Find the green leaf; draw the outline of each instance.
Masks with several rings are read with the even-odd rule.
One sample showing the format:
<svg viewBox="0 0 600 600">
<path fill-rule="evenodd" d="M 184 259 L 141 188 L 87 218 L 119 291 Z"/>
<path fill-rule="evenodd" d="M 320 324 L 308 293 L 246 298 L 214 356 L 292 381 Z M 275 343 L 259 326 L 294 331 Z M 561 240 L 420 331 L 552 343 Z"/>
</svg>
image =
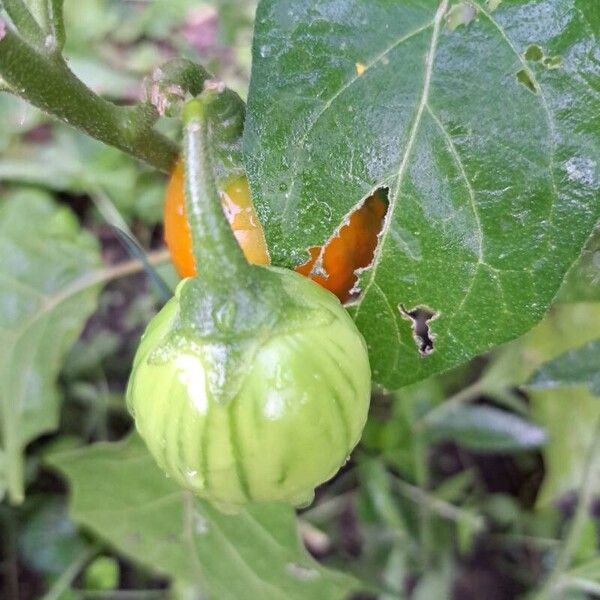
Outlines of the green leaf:
<svg viewBox="0 0 600 600">
<path fill-rule="evenodd" d="M 485 392 L 492 394 L 497 390 L 524 384 L 541 365 L 576 347 L 600 337 L 600 303 L 556 304 L 544 319 L 526 335 L 519 339 L 498 349 L 490 365 L 484 374 L 481 383 Z"/>
<path fill-rule="evenodd" d="M 273 264 L 290 266 L 305 262 L 307 247 L 323 243 L 371 191 L 379 186 L 389 187 L 389 211 L 372 266 L 360 275 L 361 296 L 351 311 L 369 346 L 374 378 L 391 389 L 455 365 L 502 342 L 521 335 L 543 316 L 570 265 L 574 262 L 600 215 L 598 164 L 600 144 L 600 99 L 591 85 L 597 64 L 592 52 L 600 19 L 595 3 L 577 0 L 515 0 L 491 4 L 473 0 L 475 15 L 464 14 L 447 25 L 444 9 L 457 3 L 439 2 L 264 0 L 258 6 L 244 151 L 254 200 L 264 224 Z M 438 316 L 429 322 L 435 351 L 422 357 L 400 308 L 426 307 Z M 524 59 L 531 45 L 540 47 L 548 61 Z"/>
<path fill-rule="evenodd" d="M 451 598 L 452 582 L 452 570 L 449 564 L 445 563 L 441 568 L 437 570 L 429 569 L 418 581 L 411 596 L 412 600 L 428 600 L 446 598 Z"/>
<path fill-rule="evenodd" d="M 407 537 L 407 527 L 399 506 L 392 494 L 389 476 L 383 463 L 379 460 L 364 458 L 359 463 L 359 474 L 361 486 L 364 490 L 365 495 L 378 518 L 397 536 L 402 539 Z"/>
<path fill-rule="evenodd" d="M 600 557 L 598 556 L 572 569 L 568 573 L 569 576 L 586 579 L 594 582 L 600 585 Z"/>
<path fill-rule="evenodd" d="M 59 576 L 79 556 L 88 551 L 89 545 L 78 532 L 76 526 L 68 517 L 65 504 L 58 496 L 42 499 L 30 516 L 20 528 L 19 543 L 19 552 L 28 565 L 44 575 Z"/>
<path fill-rule="evenodd" d="M 236 515 L 226 515 L 178 487 L 159 471 L 138 436 L 134 435 L 124 443 L 99 444 L 79 450 L 56 454 L 50 457 L 49 462 L 67 477 L 72 491 L 71 512 L 73 518 L 115 547 L 119 551 L 149 568 L 174 579 L 181 585 L 193 585 L 207 593 L 209 597 L 221 600 L 248 598 L 284 600 L 343 599 L 357 586 L 357 582 L 349 576 L 320 567 L 300 546 L 292 508 L 282 504 L 257 504 Z"/>
<path fill-rule="evenodd" d="M 581 385 L 587 385 L 593 394 L 600 395 L 600 338 L 570 351 L 545 364 L 534 373 L 528 385 L 534 388 L 551 388 Z"/>
<path fill-rule="evenodd" d="M 452 440 L 461 446 L 473 450 L 483 452 L 510 452 L 526 450 L 542 446 L 546 441 L 546 436 L 544 430 L 520 417 L 505 411 L 490 406 L 474 405 L 468 405 L 450 408 L 437 414 L 427 422 L 426 434 L 431 441 L 446 439 Z"/>
<path fill-rule="evenodd" d="M 579 259 L 572 267 L 568 273 L 560 289 L 556 299 L 557 302 L 583 302 L 600 301 L 600 226 L 594 232 L 588 241 Z"/>
<path fill-rule="evenodd" d="M 535 390 L 529 391 L 532 415 L 535 421 L 545 428 L 548 434 L 548 444 L 542 449 L 545 471 L 545 477 L 537 499 L 537 505 L 542 506 L 549 504 L 561 496 L 580 488 L 585 467 L 587 454 L 595 436 L 597 422 L 600 417 L 600 399 L 594 396 L 583 386 L 578 387 Z M 595 488 L 600 494 L 600 480 Z"/>
<path fill-rule="evenodd" d="M 93 197 L 106 194 L 121 212 L 128 218 L 135 216 L 140 217 L 152 224 L 161 219 L 164 190 L 164 178 L 158 174 L 140 170 L 139 166 L 135 161 L 118 150 L 104 145 L 60 124 L 55 124 L 53 128 L 53 140 L 51 144 L 20 144 L 18 153 L 7 152 L 0 160 L 0 181 L 21 182 L 44 187 L 54 191 L 64 191 L 76 194 L 86 193 Z"/>
<path fill-rule="evenodd" d="M 536 502 L 541 506 L 548 505 L 563 494 L 579 488 L 583 474 L 587 454 L 595 432 L 597 420 L 600 416 L 600 401 L 583 386 L 566 388 L 548 389 L 528 389 L 532 419 L 547 431 L 548 441 L 542 450 L 545 468 L 545 477 Z M 573 349 L 600 337 L 600 303 L 574 303 L 555 305 L 544 320 L 523 337 L 499 349 L 482 381 L 483 393 L 492 394 L 496 390 L 524 384 L 546 363 Z"/>
<path fill-rule="evenodd" d="M 54 429 L 57 425 L 59 402 L 55 381 L 64 356 L 79 335 L 86 320 L 96 307 L 97 288 L 87 286 L 77 287 L 88 272 L 99 264 L 98 244 L 94 238 L 81 230 L 74 215 L 68 208 L 55 205 L 46 194 L 26 192 L 12 196 L 0 205 L 0 340 L 3 350 L 0 356 L 0 447 L 3 451 L 4 474 L 11 499 L 17 503 L 23 498 L 23 450 L 26 444 L 41 434 Z"/>
</svg>

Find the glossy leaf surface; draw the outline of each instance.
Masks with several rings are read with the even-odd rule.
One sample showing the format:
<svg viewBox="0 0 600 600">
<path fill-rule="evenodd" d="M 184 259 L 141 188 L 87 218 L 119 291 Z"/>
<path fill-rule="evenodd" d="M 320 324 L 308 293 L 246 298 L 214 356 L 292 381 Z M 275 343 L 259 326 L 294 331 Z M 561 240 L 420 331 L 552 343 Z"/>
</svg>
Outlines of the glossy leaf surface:
<svg viewBox="0 0 600 600">
<path fill-rule="evenodd" d="M 389 186 L 389 209 L 374 262 L 360 277 L 362 294 L 351 311 L 369 345 L 374 378 L 389 387 L 400 386 L 456 364 L 528 330 L 544 314 L 570 265 L 574 262 L 600 215 L 598 161 L 600 142 L 600 103 L 593 83 L 596 66 L 594 33 L 600 29 L 600 10 L 589 0 L 506 0 L 502 2 L 366 1 L 263 0 L 258 7 L 245 140 L 246 161 L 254 201 L 265 228 L 273 264 L 292 266 L 306 261 L 306 248 L 323 243 L 365 196 L 378 186 Z M 426 307 L 434 350 L 423 357 L 413 336 L 411 311 Z"/>
</svg>

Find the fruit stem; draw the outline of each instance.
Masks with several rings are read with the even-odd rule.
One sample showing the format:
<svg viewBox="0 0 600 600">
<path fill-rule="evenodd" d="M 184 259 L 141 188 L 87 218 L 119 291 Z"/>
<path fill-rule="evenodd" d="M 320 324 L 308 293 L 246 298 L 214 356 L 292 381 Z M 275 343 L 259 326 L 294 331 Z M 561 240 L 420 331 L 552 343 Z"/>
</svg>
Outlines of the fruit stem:
<svg viewBox="0 0 600 600">
<path fill-rule="evenodd" d="M 184 132 L 185 202 L 186 212 L 191 231 L 193 252 L 198 272 L 202 274 L 202 279 L 215 278 L 222 280 L 229 277 L 235 278 L 248 270 L 249 266 L 240 248 L 224 213 L 216 183 L 210 132 L 210 110 L 219 93 L 218 87 L 209 85 L 200 95 L 186 104 L 183 111 Z"/>
</svg>

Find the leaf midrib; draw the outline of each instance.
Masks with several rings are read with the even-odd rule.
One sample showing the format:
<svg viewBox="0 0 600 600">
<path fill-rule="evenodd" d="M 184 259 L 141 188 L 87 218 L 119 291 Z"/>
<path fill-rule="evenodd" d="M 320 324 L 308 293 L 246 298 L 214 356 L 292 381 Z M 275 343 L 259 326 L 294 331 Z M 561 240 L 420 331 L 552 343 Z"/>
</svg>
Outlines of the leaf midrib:
<svg viewBox="0 0 600 600">
<path fill-rule="evenodd" d="M 431 27 L 435 23 L 435 19 L 427 22 L 412 30 L 408 33 L 403 35 L 395 41 L 367 63 L 360 75 L 356 73 L 330 97 L 316 114 L 313 120 L 299 138 L 296 143 L 298 150 L 296 154 L 296 158 L 292 166 L 292 171 L 296 172 L 303 155 L 303 149 L 304 143 L 314 129 L 319 120 L 327 111 L 339 96 L 347 90 L 363 76 L 372 67 L 379 62 L 400 45 Z M 288 194 L 284 201 L 282 213 L 282 220 L 285 221 L 289 210 L 293 189 L 300 177 L 293 177 L 291 186 Z"/>
<path fill-rule="evenodd" d="M 372 267 L 368 282 L 361 295 L 362 300 L 366 297 L 376 277 L 377 269 L 381 261 L 381 253 L 390 230 L 396 205 L 406 169 L 414 146 L 424 110 L 427 105 L 435 55 L 439 38 L 441 23 L 448 6 L 448 0 L 442 0 L 436 12 L 433 24 L 433 30 L 430 43 L 425 61 L 425 73 L 422 92 L 415 114 L 407 142 L 404 154 L 396 176 L 395 189 L 390 195 L 390 202 L 372 263 Z M 358 317 L 363 303 L 360 299 L 356 304 L 355 321 Z M 393 315 L 394 321 L 397 315 Z"/>
</svg>

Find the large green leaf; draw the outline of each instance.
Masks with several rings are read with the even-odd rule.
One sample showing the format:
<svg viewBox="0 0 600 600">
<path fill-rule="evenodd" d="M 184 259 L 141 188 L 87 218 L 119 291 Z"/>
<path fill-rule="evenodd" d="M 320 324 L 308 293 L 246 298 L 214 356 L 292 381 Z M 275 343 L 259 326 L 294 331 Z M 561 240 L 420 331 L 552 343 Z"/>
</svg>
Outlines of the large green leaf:
<svg viewBox="0 0 600 600">
<path fill-rule="evenodd" d="M 96 306 L 97 287 L 81 286 L 81 281 L 99 262 L 98 246 L 94 238 L 81 230 L 74 215 L 65 207 L 57 207 L 45 193 L 24 192 L 13 196 L 0 205 L 0 342 L 0 464 L 5 472 L 0 475 L 0 482 L 5 480 L 13 501 L 20 501 L 23 495 L 22 452 L 27 443 L 44 432 L 54 429 L 57 425 L 59 401 L 55 381 L 65 353 L 77 338 L 85 322 Z"/>
<path fill-rule="evenodd" d="M 372 267 L 360 275 L 361 296 L 351 311 L 369 346 L 375 380 L 394 388 L 459 363 L 499 343 L 522 334 L 541 318 L 600 215 L 598 164 L 600 136 L 594 33 L 600 29 L 600 12 L 590 0 L 451 0 L 322 0 L 263 0 L 258 6 L 245 144 L 247 166 L 254 199 L 265 227 L 273 263 L 291 266 L 306 260 L 306 248 L 326 240 L 365 196 L 378 186 L 389 187 L 389 210 Z M 434 352 L 421 357 L 411 331 L 412 321 L 401 307 L 409 311 L 422 305 L 438 316 L 428 322 L 434 337 Z"/>
<path fill-rule="evenodd" d="M 157 468 L 140 439 L 135 434 L 124 443 L 100 444 L 82 449 L 53 455 L 48 461 L 64 473 L 69 481 L 72 493 L 71 512 L 73 518 L 96 533 L 120 551 L 153 570 L 175 579 L 180 585 L 199 588 L 216 600 L 315 600 L 344 599 L 357 584 L 351 577 L 321 567 L 300 547 L 292 508 L 282 504 L 257 504 L 236 515 L 224 515 L 207 503 L 195 498 L 165 477 Z"/>
</svg>

